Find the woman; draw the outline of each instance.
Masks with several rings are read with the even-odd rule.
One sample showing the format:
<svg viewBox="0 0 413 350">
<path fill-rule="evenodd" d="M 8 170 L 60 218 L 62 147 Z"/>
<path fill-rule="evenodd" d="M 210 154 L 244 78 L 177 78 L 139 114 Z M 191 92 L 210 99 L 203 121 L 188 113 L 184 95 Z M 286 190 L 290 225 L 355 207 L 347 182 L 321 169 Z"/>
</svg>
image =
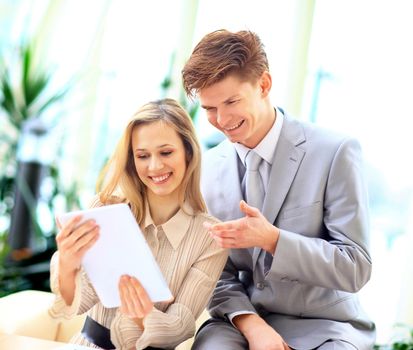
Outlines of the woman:
<svg viewBox="0 0 413 350">
<path fill-rule="evenodd" d="M 122 275 L 119 282 L 120 308 L 105 308 L 100 302 L 81 266 L 81 261 L 84 254 L 99 238 L 99 227 L 92 221 L 77 225 L 81 218 L 75 218 L 62 227 L 56 238 L 58 250 L 51 261 L 51 287 L 57 298 L 50 310 L 51 316 L 67 318 L 86 312 L 88 316 L 82 331 L 71 340 L 75 343 L 105 349 L 142 349 L 151 347 L 172 348 L 193 335 L 195 330 L 195 321 L 207 304 L 227 258 L 227 252 L 218 246 L 207 232 L 204 222 L 211 224 L 218 221 L 206 214 L 206 207 L 200 192 L 200 162 L 201 152 L 190 117 L 175 100 L 167 99 L 148 103 L 140 108 L 129 123 L 115 151 L 100 177 L 97 187 L 99 195 L 93 206 L 107 205 L 122 202 L 128 203 L 147 240 L 174 297 L 170 303 L 152 303 L 144 289 L 136 278 Z"/>
</svg>

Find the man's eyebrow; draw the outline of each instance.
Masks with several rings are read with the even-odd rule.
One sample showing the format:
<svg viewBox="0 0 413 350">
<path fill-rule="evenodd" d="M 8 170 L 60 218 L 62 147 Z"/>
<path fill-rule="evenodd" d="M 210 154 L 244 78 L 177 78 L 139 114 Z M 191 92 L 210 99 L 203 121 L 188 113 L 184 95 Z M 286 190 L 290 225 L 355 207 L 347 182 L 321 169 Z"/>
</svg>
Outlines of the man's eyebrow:
<svg viewBox="0 0 413 350">
<path fill-rule="evenodd" d="M 236 95 L 233 95 L 227 98 L 224 102 L 225 103 L 230 102 L 228 101 L 235 99 L 233 98 L 238 98 L 239 96 L 239 94 L 234 94 Z"/>
<path fill-rule="evenodd" d="M 201 103 L 201 108 L 206 109 L 213 108 L 211 106 L 203 105 Z"/>
<path fill-rule="evenodd" d="M 227 103 L 233 99 L 236 98 L 240 97 L 238 96 L 240 95 L 237 94 L 233 95 L 224 100 L 222 103 Z M 203 109 L 214 108 L 214 107 L 206 105 L 202 105 L 201 103 L 201 106 Z"/>
</svg>

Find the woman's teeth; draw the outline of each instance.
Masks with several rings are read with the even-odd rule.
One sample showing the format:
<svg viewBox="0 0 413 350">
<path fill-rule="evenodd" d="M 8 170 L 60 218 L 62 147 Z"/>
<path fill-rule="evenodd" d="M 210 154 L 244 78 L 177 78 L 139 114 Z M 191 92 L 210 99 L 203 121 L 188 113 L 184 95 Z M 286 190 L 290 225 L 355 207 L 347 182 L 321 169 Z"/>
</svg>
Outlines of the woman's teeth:
<svg viewBox="0 0 413 350">
<path fill-rule="evenodd" d="M 152 177 L 152 180 L 156 183 L 162 182 L 168 178 L 170 177 L 171 173 L 167 173 L 169 174 L 161 175 L 163 176 Z"/>
</svg>

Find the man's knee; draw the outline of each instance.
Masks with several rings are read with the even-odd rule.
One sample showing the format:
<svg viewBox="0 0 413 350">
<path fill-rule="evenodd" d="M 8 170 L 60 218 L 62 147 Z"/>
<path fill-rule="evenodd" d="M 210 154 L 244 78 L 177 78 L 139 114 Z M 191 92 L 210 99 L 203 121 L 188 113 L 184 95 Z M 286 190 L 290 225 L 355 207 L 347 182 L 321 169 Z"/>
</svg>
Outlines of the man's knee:
<svg viewBox="0 0 413 350">
<path fill-rule="evenodd" d="M 248 349 L 248 344 L 244 336 L 230 323 L 226 321 L 217 319 L 210 319 L 203 324 L 196 335 L 192 349 L 195 350 L 212 350 L 219 349 L 226 350 L 224 349 L 243 350 Z"/>
</svg>

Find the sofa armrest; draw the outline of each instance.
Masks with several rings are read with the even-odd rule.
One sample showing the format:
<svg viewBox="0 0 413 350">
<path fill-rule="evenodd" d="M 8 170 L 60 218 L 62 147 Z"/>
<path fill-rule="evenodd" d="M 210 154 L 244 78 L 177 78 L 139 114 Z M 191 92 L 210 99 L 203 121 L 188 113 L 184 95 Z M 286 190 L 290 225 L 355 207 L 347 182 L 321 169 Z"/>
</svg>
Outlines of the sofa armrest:
<svg viewBox="0 0 413 350">
<path fill-rule="evenodd" d="M 205 309 L 199 317 L 196 322 L 196 332 L 197 332 L 203 323 L 210 318 L 210 316 L 207 310 Z M 194 338 L 195 337 L 192 337 L 179 345 L 179 346 L 174 349 L 176 350 L 191 350 L 193 344 Z"/>
<path fill-rule="evenodd" d="M 56 339 L 54 340 L 61 342 L 65 342 L 65 343 L 69 342 L 72 337 L 82 329 L 86 317 L 86 313 L 82 315 L 78 315 L 73 318 L 69 320 L 65 320 L 59 323 L 59 326 L 57 332 Z"/>
<path fill-rule="evenodd" d="M 58 322 L 52 319 L 48 313 L 48 309 L 53 302 L 54 298 L 53 293 L 31 290 L 27 290 L 8 295 L 4 297 L 0 298 L 0 333 L 15 334 L 51 340 L 56 340 L 58 328 Z"/>
<path fill-rule="evenodd" d="M 68 342 L 73 335 L 80 330 L 84 322 L 85 315 L 76 316 L 75 318 L 63 322 L 55 320 L 48 315 L 48 310 L 52 304 L 55 298 L 54 293 L 31 290 L 19 292 L 0 298 L 0 333 L 15 334 L 32 337 L 63 342 Z M 175 350 L 190 350 L 192 346 L 194 338 L 190 338 L 178 346 Z M 210 316 L 205 309 L 196 322 L 196 331 Z"/>
<path fill-rule="evenodd" d="M 63 342 L 68 342 L 76 332 L 80 330 L 84 322 L 86 315 L 79 315 L 70 320 L 55 320 L 48 314 L 48 310 L 52 304 L 55 297 L 53 293 L 33 290 L 29 290 L 19 292 L 0 298 L 0 333 L 15 334 L 32 337 Z"/>
</svg>

